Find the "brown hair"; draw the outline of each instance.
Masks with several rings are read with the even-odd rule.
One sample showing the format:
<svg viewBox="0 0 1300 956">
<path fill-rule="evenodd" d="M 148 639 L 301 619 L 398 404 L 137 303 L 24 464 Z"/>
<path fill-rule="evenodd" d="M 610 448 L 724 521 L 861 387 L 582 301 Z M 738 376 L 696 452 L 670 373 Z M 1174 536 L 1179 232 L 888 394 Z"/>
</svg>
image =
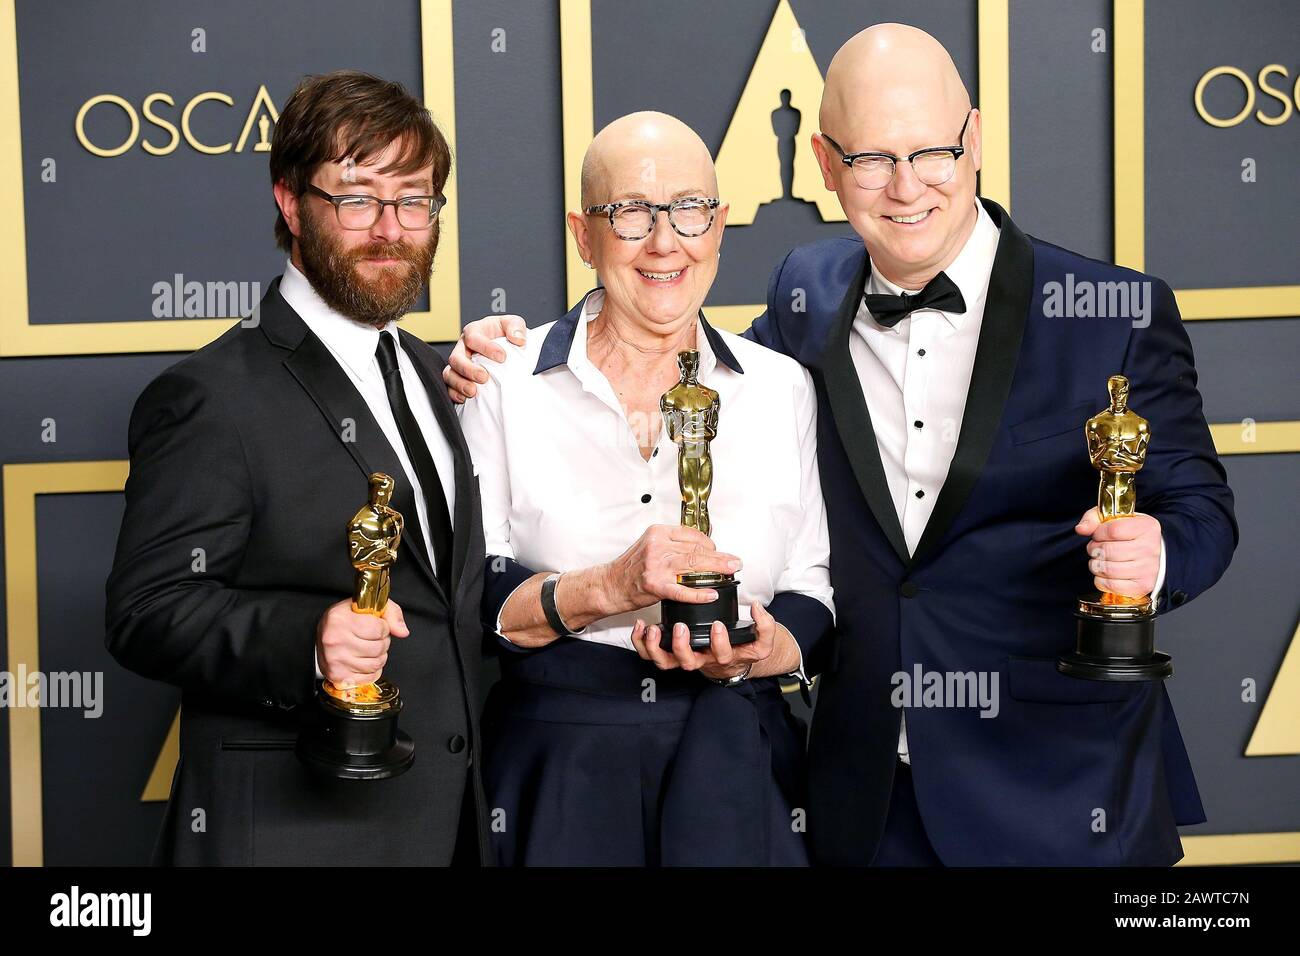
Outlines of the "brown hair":
<svg viewBox="0 0 1300 956">
<path fill-rule="evenodd" d="M 378 171 L 384 174 L 417 172 L 432 165 L 433 191 L 440 194 L 451 170 L 451 153 L 447 142 L 434 123 L 428 110 L 401 85 L 360 71 L 342 70 L 326 74 L 305 77 L 291 94 L 273 131 L 269 166 L 272 184 L 284 181 L 295 195 L 301 196 L 320 165 L 350 157 L 360 164 L 379 154 L 400 136 L 402 149 L 390 165 Z M 275 232 L 277 246 L 290 252 L 293 236 L 277 205 Z"/>
</svg>

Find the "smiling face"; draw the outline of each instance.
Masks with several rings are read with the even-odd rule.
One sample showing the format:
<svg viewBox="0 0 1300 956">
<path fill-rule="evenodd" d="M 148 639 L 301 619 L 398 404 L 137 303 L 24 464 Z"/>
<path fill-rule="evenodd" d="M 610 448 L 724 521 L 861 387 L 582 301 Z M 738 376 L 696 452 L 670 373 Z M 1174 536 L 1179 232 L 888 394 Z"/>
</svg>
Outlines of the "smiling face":
<svg viewBox="0 0 1300 956">
<path fill-rule="evenodd" d="M 569 213 L 568 222 L 583 259 L 592 263 L 606 289 L 605 305 L 656 334 L 671 334 L 697 315 L 715 277 L 727 206 L 717 207 L 710 229 L 698 237 L 682 237 L 671 227 L 666 213 L 658 212 L 651 233 L 643 239 L 625 240 L 616 235 L 606 214 Z M 707 148 L 694 132 L 672 117 L 656 113 L 638 113 L 618 119 L 595 137 L 583 165 L 583 207 L 636 199 L 661 204 L 688 197 L 718 198 L 716 178 Z"/>
<path fill-rule="evenodd" d="M 955 259 L 975 225 L 976 174 L 981 164 L 981 122 L 945 49 L 925 32 L 895 24 L 884 24 L 864 30 L 841 47 L 828 71 L 820 119 L 822 132 L 836 141 L 846 153 L 883 152 L 902 158 L 919 149 L 940 146 L 964 146 L 951 179 L 935 187 L 921 182 L 908 162 L 898 161 L 893 179 L 881 189 L 860 188 L 838 151 L 816 133 L 812 140 L 827 188 L 836 192 L 849 221 L 865 243 L 875 268 L 903 288 L 920 288 Z M 969 111 L 970 116 L 962 142 L 956 140 Z"/>
<path fill-rule="evenodd" d="M 403 316 L 414 305 L 429 278 L 438 240 L 438 224 L 422 230 L 405 230 L 397 221 L 396 209 L 388 205 L 370 229 L 343 229 L 330 202 L 310 191 L 298 197 L 286 196 L 277 186 L 277 198 L 294 237 L 292 259 L 324 301 L 339 312 L 356 321 L 380 327 Z M 364 195 L 387 199 L 433 194 L 433 167 L 407 172 L 385 172 L 401 154 L 401 141 L 396 141 L 364 163 L 332 162 L 322 163 L 309 182 L 332 195 Z"/>
</svg>

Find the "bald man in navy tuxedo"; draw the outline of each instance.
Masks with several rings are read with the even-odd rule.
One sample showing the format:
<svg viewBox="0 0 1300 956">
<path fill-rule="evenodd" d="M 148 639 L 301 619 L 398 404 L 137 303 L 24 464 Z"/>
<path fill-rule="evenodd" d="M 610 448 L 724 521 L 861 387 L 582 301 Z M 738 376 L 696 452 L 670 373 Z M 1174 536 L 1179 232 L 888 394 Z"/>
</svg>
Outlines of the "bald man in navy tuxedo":
<svg viewBox="0 0 1300 956">
<path fill-rule="evenodd" d="M 829 523 L 837 630 L 805 653 L 805 669 L 821 675 L 810 737 L 808 835 L 817 862 L 850 865 L 1170 865 L 1182 856 L 1177 826 L 1206 820 L 1189 759 L 1163 683 L 1089 681 L 1059 674 L 1055 660 L 1074 646 L 1074 600 L 1091 587 L 1126 595 L 1152 595 L 1158 612 L 1178 608 L 1214 584 L 1226 569 L 1238 539 L 1232 500 L 1203 415 L 1191 347 L 1170 288 L 1159 279 L 1079 255 L 1024 234 L 997 203 L 976 198 L 982 123 L 946 50 L 927 33 L 892 23 L 863 30 L 840 49 L 827 72 L 819 131 L 811 139 L 827 188 L 835 191 L 857 236 L 798 246 L 777 266 L 769 285 L 766 310 L 745 335 L 798 360 L 812 372 L 818 396 L 818 458 Z M 1131 407 L 1150 421 L 1153 437 L 1137 485 L 1139 515 L 1103 523 L 1096 512 L 1097 480 L 1083 439 L 1086 420 L 1107 404 L 1106 382 L 1114 373 L 1128 376 Z M 474 392 L 471 352 L 493 355 L 490 335 L 522 333 L 522 321 L 498 319 L 468 326 L 444 379 L 460 399 Z M 962 680 L 973 700 L 922 694 L 932 683 L 954 688 Z M 1097 316 L 1097 308 L 1118 303 L 1117 314 Z"/>
</svg>

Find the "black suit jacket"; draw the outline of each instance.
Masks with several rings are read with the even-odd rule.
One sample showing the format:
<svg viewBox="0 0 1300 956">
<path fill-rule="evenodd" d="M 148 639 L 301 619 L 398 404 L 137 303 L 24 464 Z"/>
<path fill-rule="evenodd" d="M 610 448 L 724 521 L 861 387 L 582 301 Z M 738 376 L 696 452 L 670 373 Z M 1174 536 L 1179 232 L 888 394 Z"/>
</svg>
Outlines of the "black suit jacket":
<svg viewBox="0 0 1300 956">
<path fill-rule="evenodd" d="M 185 864 L 448 864 L 455 846 L 463 794 L 475 795 L 479 847 L 485 846 L 478 724 L 481 631 L 478 620 L 484 552 L 477 479 L 441 378 L 442 356 L 410 333 L 400 332 L 455 455 L 453 595 L 443 594 L 427 558 L 410 481 L 363 399 L 328 350 L 281 297 L 277 278 L 260 304 L 257 325 L 239 325 L 161 374 L 141 395 L 131 416 L 126 507 L 107 592 L 107 645 L 118 661 L 135 672 L 182 688 L 181 755 L 156 856 L 158 862 Z M 390 587 L 412 633 L 393 642 L 385 674 L 399 686 L 405 703 L 399 724 L 417 743 L 414 766 L 391 780 L 347 782 L 315 778 L 292 751 L 300 724 L 314 714 L 314 649 L 317 624 L 326 607 L 352 594 L 354 573 L 348 559 L 346 523 L 367 498 L 369 473 L 385 471 L 398 481 L 392 505 L 408 519 Z"/>
</svg>

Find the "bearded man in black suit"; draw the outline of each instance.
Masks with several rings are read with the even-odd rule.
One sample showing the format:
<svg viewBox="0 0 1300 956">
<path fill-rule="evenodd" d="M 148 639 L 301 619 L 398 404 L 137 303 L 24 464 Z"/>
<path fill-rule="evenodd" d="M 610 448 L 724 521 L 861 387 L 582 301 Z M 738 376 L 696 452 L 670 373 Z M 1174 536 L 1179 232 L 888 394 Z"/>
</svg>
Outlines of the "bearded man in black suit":
<svg viewBox="0 0 1300 956">
<path fill-rule="evenodd" d="M 424 106 L 399 85 L 354 71 L 306 78 L 290 97 L 275 130 L 270 158 L 278 243 L 290 257 L 253 316 L 164 372 L 145 389 L 131 416 L 125 513 L 107 589 L 107 645 L 126 668 L 182 688 L 181 753 L 155 861 L 180 864 L 477 864 L 486 837 L 478 732 L 479 611 L 484 550 L 477 485 L 455 414 L 441 384 L 442 356 L 396 323 L 419 297 L 430 275 L 451 159 L 449 147 Z M 362 783 L 319 776 L 295 759 L 294 743 L 304 722 L 315 718 L 315 682 L 361 686 L 382 673 L 403 689 L 402 727 L 418 744 L 413 767 L 398 777 Z M 375 471 L 397 479 L 391 505 L 406 518 L 401 553 L 391 571 L 391 599 L 382 617 L 353 612 L 345 525 L 368 496 L 368 476 Z"/>
</svg>

